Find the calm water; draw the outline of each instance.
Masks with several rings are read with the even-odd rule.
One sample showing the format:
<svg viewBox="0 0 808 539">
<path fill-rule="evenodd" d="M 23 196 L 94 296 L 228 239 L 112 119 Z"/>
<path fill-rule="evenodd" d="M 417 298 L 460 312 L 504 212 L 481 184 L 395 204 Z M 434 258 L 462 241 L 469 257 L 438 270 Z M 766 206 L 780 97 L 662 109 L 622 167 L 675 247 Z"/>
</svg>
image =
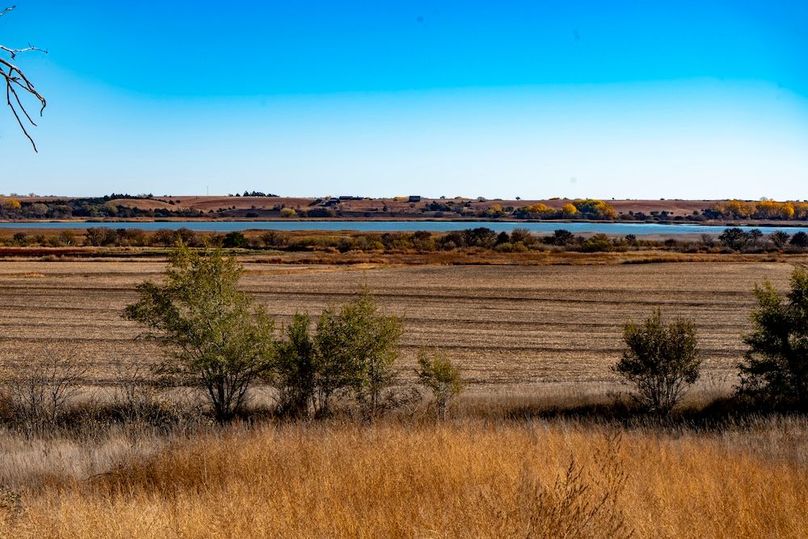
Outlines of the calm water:
<svg viewBox="0 0 808 539">
<path fill-rule="evenodd" d="M 465 222 L 453 221 L 298 221 L 191 221 L 151 222 L 47 222 L 41 221 L 24 223 L 2 222 L 0 228 L 52 229 L 101 227 L 108 228 L 133 228 L 145 230 L 172 229 L 186 228 L 197 231 L 225 232 L 251 230 L 272 230 L 289 231 L 312 230 L 382 232 L 422 230 L 436 232 L 443 232 L 478 227 L 487 227 L 499 232 L 504 231 L 509 232 L 515 228 L 521 228 L 540 233 L 550 233 L 558 229 L 565 229 L 575 233 L 605 233 L 615 235 L 633 234 L 638 236 L 645 235 L 697 234 L 718 234 L 728 227 L 720 226 L 681 224 L 587 222 L 519 222 L 485 221 Z M 792 234 L 799 231 L 808 231 L 808 227 L 759 227 L 765 234 L 780 230 Z M 747 231 L 757 227 L 739 227 Z"/>
</svg>

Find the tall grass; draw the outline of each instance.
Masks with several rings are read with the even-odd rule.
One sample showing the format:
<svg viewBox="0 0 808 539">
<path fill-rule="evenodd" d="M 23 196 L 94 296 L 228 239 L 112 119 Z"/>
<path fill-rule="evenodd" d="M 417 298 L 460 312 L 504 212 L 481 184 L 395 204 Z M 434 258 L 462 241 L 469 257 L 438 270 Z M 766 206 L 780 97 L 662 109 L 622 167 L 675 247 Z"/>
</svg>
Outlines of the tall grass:
<svg viewBox="0 0 808 539">
<path fill-rule="evenodd" d="M 617 431 L 610 427 L 566 421 L 514 421 L 467 419 L 445 424 L 388 421 L 372 425 L 339 422 L 239 427 L 211 432 L 132 456 L 101 474 L 87 477 L 59 471 L 43 489 L 20 491 L 19 501 L 9 492 L 0 502 L 0 535 L 20 537 L 305 537 L 342 536 L 365 537 L 494 537 L 511 536 L 596 537 L 614 536 L 665 537 L 807 537 L 808 468 L 799 455 L 806 444 L 788 445 L 795 439 L 805 440 L 808 422 L 796 418 L 757 423 L 747 437 L 760 447 L 735 444 L 732 435 L 646 429 Z"/>
</svg>

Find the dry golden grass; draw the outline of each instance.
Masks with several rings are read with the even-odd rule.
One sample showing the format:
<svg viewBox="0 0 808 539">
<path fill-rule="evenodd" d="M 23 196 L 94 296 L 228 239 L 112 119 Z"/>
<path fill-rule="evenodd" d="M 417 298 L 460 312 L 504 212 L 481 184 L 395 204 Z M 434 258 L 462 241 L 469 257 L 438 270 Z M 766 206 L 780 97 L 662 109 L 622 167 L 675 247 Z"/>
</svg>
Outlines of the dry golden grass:
<svg viewBox="0 0 808 539">
<path fill-rule="evenodd" d="M 626 536 L 630 531 L 639 537 L 805 537 L 808 532 L 808 467 L 787 458 L 770 458 L 727 444 L 723 437 L 685 433 L 674 436 L 651 431 L 628 431 L 617 442 L 611 429 L 565 423 L 511 423 L 468 420 L 446 425 L 389 423 L 370 426 L 350 424 L 312 424 L 273 426 L 208 435 L 176 445 L 157 455 L 131 461 L 104 475 L 85 480 L 55 477 L 48 489 L 23 494 L 17 505 L 6 509 L 0 535 L 20 537 L 479 537 L 529 536 L 578 537 Z M 760 428 L 777 432 L 789 428 L 805 434 L 805 421 L 783 420 Z"/>
</svg>

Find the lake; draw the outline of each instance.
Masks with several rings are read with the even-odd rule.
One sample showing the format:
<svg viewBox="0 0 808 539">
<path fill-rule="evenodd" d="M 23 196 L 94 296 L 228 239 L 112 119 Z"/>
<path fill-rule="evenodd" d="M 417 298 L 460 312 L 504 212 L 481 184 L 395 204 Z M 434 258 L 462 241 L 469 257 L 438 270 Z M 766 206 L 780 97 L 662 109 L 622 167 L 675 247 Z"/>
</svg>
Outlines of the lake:
<svg viewBox="0 0 808 539">
<path fill-rule="evenodd" d="M 528 222 L 494 221 L 371 221 L 350 220 L 308 221 L 295 220 L 273 221 L 191 221 L 122 222 L 53 222 L 47 221 L 25 222 L 0 222 L 0 229 L 54 229 L 102 227 L 107 228 L 132 228 L 144 230 L 173 229 L 186 228 L 197 231 L 223 232 L 254 230 L 305 231 L 323 230 L 330 231 L 386 232 L 419 230 L 435 232 L 444 232 L 485 226 L 498 232 L 509 232 L 516 228 L 522 228 L 538 233 L 550 233 L 560 228 L 575 233 L 604 233 L 612 235 L 635 235 L 720 234 L 727 226 L 688 224 L 586 222 Z M 741 226 L 746 231 L 758 228 L 767 234 L 779 230 L 792 234 L 799 231 L 808 231 L 808 227 L 783 226 L 763 227 Z"/>
</svg>

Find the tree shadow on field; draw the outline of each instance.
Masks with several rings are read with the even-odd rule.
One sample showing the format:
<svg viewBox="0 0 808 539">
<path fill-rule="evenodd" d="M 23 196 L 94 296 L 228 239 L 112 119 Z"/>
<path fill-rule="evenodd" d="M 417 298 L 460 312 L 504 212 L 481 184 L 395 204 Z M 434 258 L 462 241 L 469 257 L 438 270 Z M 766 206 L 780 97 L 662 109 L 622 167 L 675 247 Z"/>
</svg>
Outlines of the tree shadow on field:
<svg viewBox="0 0 808 539">
<path fill-rule="evenodd" d="M 621 396 L 601 402 L 577 404 L 531 405 L 516 406 L 506 411 L 504 419 L 515 422 L 540 420 L 549 421 L 569 421 L 586 425 L 605 425 L 622 427 L 628 429 L 644 429 L 651 428 L 667 430 L 723 431 L 729 427 L 742 427 L 756 423 L 768 418 L 788 416 L 805 416 L 806 411 L 789 404 L 774 405 L 758 402 L 745 397 L 732 395 L 720 397 L 679 407 L 668 415 L 659 415 L 646 411 L 629 398 Z"/>
</svg>

